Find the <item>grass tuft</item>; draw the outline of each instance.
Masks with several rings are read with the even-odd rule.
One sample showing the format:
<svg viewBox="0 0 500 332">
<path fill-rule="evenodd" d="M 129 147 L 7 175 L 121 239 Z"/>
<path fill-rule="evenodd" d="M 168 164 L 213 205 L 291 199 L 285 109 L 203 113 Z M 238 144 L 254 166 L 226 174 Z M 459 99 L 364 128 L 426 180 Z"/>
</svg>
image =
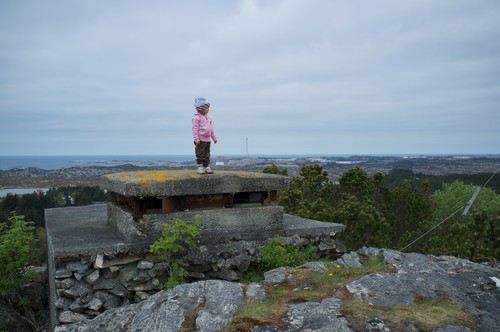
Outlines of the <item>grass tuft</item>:
<svg viewBox="0 0 500 332">
<path fill-rule="evenodd" d="M 382 320 L 390 327 L 392 331 L 408 331 L 407 326 L 410 322 L 418 331 L 433 331 L 449 324 L 465 326 L 473 330 L 477 329 L 475 316 L 471 313 L 461 304 L 448 298 L 443 297 L 434 299 L 417 299 L 415 305 L 396 305 L 392 306 L 370 305 L 368 302 L 354 299 L 352 295 L 345 289 L 338 292 L 337 297 L 342 300 L 341 311 L 343 315 L 353 326 L 353 330 L 364 330 L 366 322 L 378 317 Z"/>
<path fill-rule="evenodd" d="M 475 317 L 469 312 L 461 304 L 444 297 L 433 299 L 417 298 L 415 305 L 380 306 L 371 305 L 364 301 L 355 300 L 351 293 L 346 289 L 345 285 L 367 274 L 374 273 L 393 273 L 397 271 L 397 266 L 389 266 L 382 263 L 381 257 L 370 257 L 362 262 L 366 265 L 362 268 L 349 268 L 327 264 L 327 272 L 318 272 L 305 268 L 294 268 L 287 271 L 286 281 L 282 284 L 274 286 L 264 286 L 266 293 L 266 299 L 262 301 L 247 300 L 246 304 L 240 307 L 223 331 L 249 331 L 256 326 L 286 329 L 287 325 L 282 319 L 286 311 L 285 305 L 306 302 L 319 302 L 326 298 L 336 297 L 342 300 L 341 313 L 352 325 L 355 330 L 361 331 L 365 329 L 365 324 L 376 317 L 380 318 L 394 331 L 404 331 L 408 329 L 408 324 L 413 325 L 420 331 L 432 331 L 449 324 L 456 324 L 476 329 Z"/>
</svg>

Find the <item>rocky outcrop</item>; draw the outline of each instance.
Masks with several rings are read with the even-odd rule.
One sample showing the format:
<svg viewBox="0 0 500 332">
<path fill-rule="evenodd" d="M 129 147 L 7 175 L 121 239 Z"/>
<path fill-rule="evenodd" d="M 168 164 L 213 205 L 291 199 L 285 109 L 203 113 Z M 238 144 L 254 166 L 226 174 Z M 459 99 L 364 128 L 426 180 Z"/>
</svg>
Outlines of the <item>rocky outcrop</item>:
<svg viewBox="0 0 500 332">
<path fill-rule="evenodd" d="M 497 331 L 500 324 L 500 278 L 500 269 L 486 266 L 450 256 L 429 256 L 413 253 L 404 254 L 394 250 L 380 250 L 372 248 L 362 248 L 357 254 L 368 256 L 382 253 L 384 260 L 387 264 L 396 264 L 398 272 L 393 274 L 370 274 L 362 277 L 347 285 L 347 289 L 358 299 L 366 301 L 370 304 L 387 306 L 402 305 L 414 305 L 417 298 L 433 299 L 444 295 L 449 298 L 460 303 L 477 317 L 478 331 Z"/>
<path fill-rule="evenodd" d="M 360 266 L 367 256 L 381 256 L 385 264 L 396 267 L 392 272 L 368 273 L 357 279 L 348 283 L 345 288 L 353 297 L 373 305 L 393 306 L 398 305 L 412 305 L 419 299 L 429 299 L 445 297 L 457 302 L 475 317 L 475 331 L 497 331 L 500 324 L 500 270 L 494 267 L 473 263 L 467 260 L 444 256 L 439 257 L 372 248 L 364 248 L 359 251 L 347 254 L 332 263 L 339 266 Z M 189 330 L 206 331 L 223 331 L 237 309 L 249 300 L 257 301 L 272 300 L 267 298 L 265 287 L 283 284 L 291 276 L 287 274 L 288 268 L 284 267 L 267 272 L 263 282 L 248 285 L 220 280 L 205 280 L 179 286 L 173 289 L 160 292 L 139 303 L 108 310 L 92 320 L 88 320 L 75 324 L 59 326 L 55 331 L 177 331 L 182 328 Z M 342 313 L 342 299 L 332 296 L 317 302 L 308 302 L 287 304 L 279 326 L 254 326 L 251 331 L 353 331 L 351 324 Z M 373 317 L 368 321 L 363 323 L 366 331 L 391 331 L 391 326 L 378 317 Z M 455 325 L 443 325 L 434 331 L 472 331 L 469 327 Z M 326 272 L 326 264 L 321 262 L 308 263 L 303 268 Z M 407 331 L 416 331 L 411 322 L 406 322 Z"/>
<path fill-rule="evenodd" d="M 54 280 L 54 290 L 55 324 L 69 324 L 95 317 L 110 309 L 144 301 L 159 291 L 161 283 L 165 282 L 167 278 L 165 263 L 161 262 L 153 255 L 147 252 L 142 253 L 126 252 L 111 256 L 109 252 L 77 258 L 55 263 Z M 260 248 L 268 241 L 237 241 L 224 244 L 202 245 L 190 249 L 184 259 L 190 281 L 217 279 L 232 281 L 239 279 L 249 268 L 252 264 L 256 264 L 260 258 Z M 324 257 L 340 251 L 335 244 L 335 234 L 330 237 L 325 235 L 308 237 L 307 233 L 304 237 L 294 236 L 282 239 L 285 244 L 297 246 L 311 243 L 320 248 L 320 254 Z M 331 242 L 335 245 L 326 246 L 326 242 Z"/>
</svg>

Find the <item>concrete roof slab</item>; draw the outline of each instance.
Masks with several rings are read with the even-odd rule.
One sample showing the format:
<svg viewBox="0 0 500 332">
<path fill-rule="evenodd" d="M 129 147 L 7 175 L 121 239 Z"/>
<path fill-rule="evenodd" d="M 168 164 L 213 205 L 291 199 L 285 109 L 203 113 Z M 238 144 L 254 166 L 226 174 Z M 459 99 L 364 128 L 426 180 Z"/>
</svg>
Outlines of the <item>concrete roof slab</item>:
<svg viewBox="0 0 500 332">
<path fill-rule="evenodd" d="M 111 257 L 126 249 L 132 252 L 131 248 L 137 245 L 136 251 L 140 252 L 148 245 L 145 243 L 131 243 L 125 239 L 110 226 L 107 221 L 107 208 L 106 204 L 98 204 L 92 205 L 75 207 L 53 208 L 45 210 L 45 216 L 48 246 L 50 251 L 55 258 L 63 257 L 66 258 L 78 257 L 84 252 L 90 255 L 94 255 L 101 252 L 107 252 Z"/>
<path fill-rule="evenodd" d="M 289 188 L 289 177 L 271 174 L 252 172 L 222 171 L 218 171 L 213 174 L 201 175 L 197 174 L 195 170 L 160 170 L 158 171 L 135 171 L 109 174 L 105 175 L 101 178 L 101 187 L 109 191 L 128 197 L 162 197 L 196 195 L 207 195 L 244 192 L 264 192 L 285 190 Z"/>
</svg>

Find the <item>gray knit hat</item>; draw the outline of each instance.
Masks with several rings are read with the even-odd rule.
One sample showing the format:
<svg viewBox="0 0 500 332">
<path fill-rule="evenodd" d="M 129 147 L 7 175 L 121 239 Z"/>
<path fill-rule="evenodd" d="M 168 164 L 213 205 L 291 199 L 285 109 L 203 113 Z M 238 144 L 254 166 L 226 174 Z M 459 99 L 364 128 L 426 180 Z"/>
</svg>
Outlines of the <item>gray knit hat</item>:
<svg viewBox="0 0 500 332">
<path fill-rule="evenodd" d="M 194 105 L 197 111 L 201 111 L 209 109 L 210 105 L 210 104 L 205 98 L 201 97 L 197 97 L 196 99 L 195 97 L 195 103 Z"/>
</svg>

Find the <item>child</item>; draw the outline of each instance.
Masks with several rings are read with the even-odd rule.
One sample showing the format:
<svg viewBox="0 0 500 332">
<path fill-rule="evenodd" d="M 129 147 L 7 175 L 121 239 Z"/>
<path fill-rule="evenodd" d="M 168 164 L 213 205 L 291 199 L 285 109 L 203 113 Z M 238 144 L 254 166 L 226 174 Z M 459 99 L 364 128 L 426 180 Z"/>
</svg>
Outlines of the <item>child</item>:
<svg viewBox="0 0 500 332">
<path fill-rule="evenodd" d="M 210 104 L 204 97 L 199 97 L 195 99 L 195 107 L 197 111 L 192 118 L 192 129 L 195 147 L 195 151 L 197 166 L 197 174 L 214 174 L 210 167 L 210 150 L 211 138 L 217 144 L 217 137 L 214 131 L 211 118 L 208 115 Z"/>
</svg>

